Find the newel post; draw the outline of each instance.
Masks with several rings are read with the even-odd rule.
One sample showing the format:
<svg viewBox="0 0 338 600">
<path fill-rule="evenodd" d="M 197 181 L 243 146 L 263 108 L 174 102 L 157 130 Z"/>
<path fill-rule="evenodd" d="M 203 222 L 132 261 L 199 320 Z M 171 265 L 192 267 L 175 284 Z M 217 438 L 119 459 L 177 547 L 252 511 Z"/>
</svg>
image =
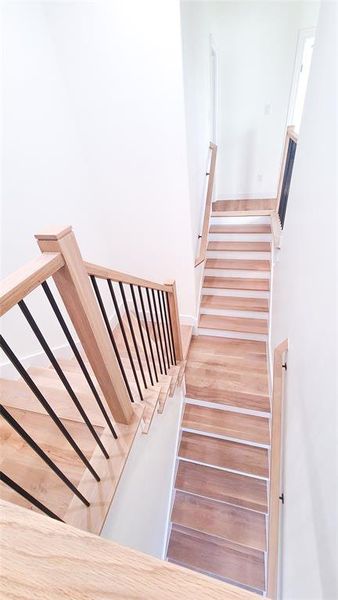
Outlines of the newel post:
<svg viewBox="0 0 338 600">
<path fill-rule="evenodd" d="M 42 230 L 45 232 L 34 235 L 42 252 L 61 252 L 65 265 L 52 276 L 84 350 L 108 405 L 115 420 L 121 423 L 128 424 L 133 416 L 133 411 L 125 384 L 122 378 L 121 373 L 93 292 L 76 239 L 71 227 L 61 228 L 53 228 Z"/>
<path fill-rule="evenodd" d="M 177 361 L 183 361 L 183 353 L 182 344 L 180 323 L 178 306 L 178 302 L 176 288 L 176 284 L 174 280 L 165 283 L 166 290 L 168 293 L 168 299 L 170 315 L 173 333 L 173 338 L 175 350 L 176 357 Z"/>
</svg>

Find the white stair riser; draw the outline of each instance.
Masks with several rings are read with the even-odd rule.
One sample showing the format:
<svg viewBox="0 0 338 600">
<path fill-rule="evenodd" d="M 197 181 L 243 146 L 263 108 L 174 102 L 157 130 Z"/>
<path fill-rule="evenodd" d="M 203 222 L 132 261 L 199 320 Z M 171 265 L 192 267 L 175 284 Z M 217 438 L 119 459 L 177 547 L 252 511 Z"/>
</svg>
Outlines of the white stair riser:
<svg viewBox="0 0 338 600">
<path fill-rule="evenodd" d="M 237 242 L 271 242 L 272 238 L 271 234 L 262 234 L 254 233 L 250 234 L 238 233 L 209 233 L 208 237 L 208 241 Z"/>
<path fill-rule="evenodd" d="M 270 279 L 270 271 L 239 270 L 223 269 L 216 269 L 206 268 L 203 275 L 211 276 L 229 278 L 227 277 L 232 277 L 254 279 L 252 278 L 259 279 L 264 279 L 262 280 Z"/>
<path fill-rule="evenodd" d="M 240 317 L 247 318 L 268 319 L 268 312 L 249 311 L 241 310 L 237 310 L 221 309 L 201 307 L 200 310 L 200 314 L 203 314 L 219 316 Z"/>
<path fill-rule="evenodd" d="M 209 329 L 200 327 L 198 327 L 198 335 L 213 336 L 228 338 L 237 339 L 241 339 L 259 341 L 267 341 L 268 335 L 266 334 L 260 334 L 240 332 L 224 330 L 213 329 Z"/>
<path fill-rule="evenodd" d="M 240 290 L 230 289 L 214 288 L 202 287 L 202 294 L 207 295 L 231 296 L 242 297 L 261 298 L 265 298 L 269 299 L 270 295 L 269 291 Z"/>
<path fill-rule="evenodd" d="M 240 216 L 236 217 L 234 216 L 230 217 L 226 217 L 222 216 L 222 217 L 212 215 L 211 220 L 211 224 L 230 224 L 238 225 L 263 224 L 271 224 L 271 217 L 267 215 L 265 216 Z"/>
<path fill-rule="evenodd" d="M 271 252 L 246 252 L 234 251 L 212 250 L 207 250 L 206 254 L 207 258 L 215 258 L 237 260 L 237 259 L 244 260 L 271 260 Z"/>
</svg>

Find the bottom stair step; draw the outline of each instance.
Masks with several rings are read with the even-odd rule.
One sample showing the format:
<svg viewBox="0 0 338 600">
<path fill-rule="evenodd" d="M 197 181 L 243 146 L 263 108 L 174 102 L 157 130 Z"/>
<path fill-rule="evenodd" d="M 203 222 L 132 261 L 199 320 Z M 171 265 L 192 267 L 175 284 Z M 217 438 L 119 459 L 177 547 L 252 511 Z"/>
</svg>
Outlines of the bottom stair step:
<svg viewBox="0 0 338 600">
<path fill-rule="evenodd" d="M 262 551 L 266 551 L 266 538 L 265 515 L 243 508 L 179 491 L 176 491 L 175 499 L 173 507 L 171 519 L 173 523 L 198 531 L 226 539 L 239 544 Z"/>
<path fill-rule="evenodd" d="M 183 527 L 173 525 L 170 536 L 167 555 L 169 559 L 192 569 L 200 570 L 226 579 L 232 582 L 244 585 L 263 592 L 265 587 L 264 552 L 244 547 L 222 539 Z"/>
</svg>

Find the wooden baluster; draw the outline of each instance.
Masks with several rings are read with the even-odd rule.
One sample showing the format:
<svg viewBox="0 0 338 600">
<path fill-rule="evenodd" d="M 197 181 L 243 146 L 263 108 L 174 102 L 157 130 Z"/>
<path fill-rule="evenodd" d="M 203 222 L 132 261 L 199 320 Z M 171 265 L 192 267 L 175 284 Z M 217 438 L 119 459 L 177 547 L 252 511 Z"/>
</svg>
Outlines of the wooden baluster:
<svg viewBox="0 0 338 600">
<path fill-rule="evenodd" d="M 114 418 L 118 422 L 126 424 L 131 422 L 133 415 L 133 409 L 129 399 L 128 393 L 102 319 L 79 248 L 71 227 L 64 228 L 49 228 L 36 235 L 41 252 L 61 252 L 65 265 L 53 275 L 54 280 L 84 350 Z"/>
<path fill-rule="evenodd" d="M 176 290 L 176 285 L 175 281 L 169 281 L 165 283 L 166 290 L 168 293 L 168 300 L 170 316 L 171 323 L 172 327 L 173 337 L 175 352 L 176 359 L 178 362 L 183 360 L 183 353 L 182 344 L 180 323 L 178 306 L 178 302 Z"/>
</svg>

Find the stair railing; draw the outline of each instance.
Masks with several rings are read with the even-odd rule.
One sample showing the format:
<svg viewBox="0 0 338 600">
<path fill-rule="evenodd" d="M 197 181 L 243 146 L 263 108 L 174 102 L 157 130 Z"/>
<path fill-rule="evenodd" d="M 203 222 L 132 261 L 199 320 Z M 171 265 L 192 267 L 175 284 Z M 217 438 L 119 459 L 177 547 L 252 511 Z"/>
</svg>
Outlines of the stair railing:
<svg viewBox="0 0 338 600">
<path fill-rule="evenodd" d="M 85 467 L 85 474 L 78 486 L 73 482 L 21 424 L 8 406 L 1 406 L 1 414 L 5 421 L 30 447 L 74 494 L 70 508 L 66 512 L 65 522 L 99 531 L 112 498 L 108 483 L 118 476 L 111 465 L 114 443 L 124 425 L 129 425 L 135 434 L 144 409 L 135 406 L 129 383 L 107 314 L 97 279 L 106 280 L 126 346 L 142 399 L 140 376 L 135 367 L 136 360 L 145 389 L 158 381 L 159 373 L 164 373 L 183 358 L 175 282 L 159 284 L 130 276 L 84 262 L 71 227 L 50 229 L 36 235 L 42 254 L 2 281 L 0 293 L 0 316 L 17 306 L 63 385 L 73 407 L 87 427 L 97 446 L 90 460 L 71 434 L 67 425 L 67 415 L 54 406 L 46 391 L 41 390 L 14 350 L 11 342 L 0 336 L 0 348 L 31 391 L 36 412 L 47 413 Z M 38 315 L 29 307 L 29 293 L 40 288 L 70 347 L 106 425 L 100 436 L 47 340 L 43 327 L 38 324 Z M 46 514 L 60 520 L 64 520 L 15 481 L 13 474 L 1 472 L 2 482 Z M 88 362 L 83 357 L 67 323 L 69 317 Z M 114 284 L 119 286 L 123 307 L 120 311 Z M 61 298 L 58 303 L 50 285 L 51 277 Z M 93 493 L 93 482 L 102 483 L 101 492 Z M 144 353 L 141 359 L 137 336 L 141 341 Z M 83 507 L 92 509 L 89 517 L 83 512 Z M 154 354 L 154 346 L 158 351 L 157 360 Z"/>
<path fill-rule="evenodd" d="M 61 280 L 65 277 L 66 268 L 66 257 L 59 251 L 44 253 L 11 275 L 2 282 L 0 296 L 0 312 L 1 316 L 17 306 L 58 376 L 76 411 L 80 414 L 90 433 L 105 458 L 109 459 L 109 454 L 70 382 L 65 374 L 48 342 L 42 329 L 37 323 L 37 315 L 30 310 L 27 298 L 32 291 L 41 286 L 48 301 L 86 377 L 94 398 L 114 438 L 117 438 L 116 429 L 108 412 L 77 348 L 75 341 L 56 301 L 48 281 L 52 277 Z M 95 481 L 100 482 L 100 476 L 67 427 L 67 421 L 53 407 L 47 394 L 40 389 L 13 349 L 12 342 L 9 343 L 1 334 L 0 339 L 0 347 L 12 365 L 31 391 L 33 396 L 36 400 L 37 411 L 48 414 L 61 434 L 67 441 L 73 450 Z M 11 410 L 1 404 L 1 415 L 6 422 L 30 447 L 71 491 L 84 506 L 89 507 L 91 502 L 78 488 L 42 447 L 18 421 Z M 14 475 L 2 472 L 1 479 L 4 483 L 35 506 L 50 516 L 62 520 L 60 516 L 55 514 L 14 480 Z"/>
<path fill-rule="evenodd" d="M 161 284 L 153 282 L 86 262 L 85 267 L 90 278 L 112 345 L 118 358 L 124 380 L 126 384 L 131 401 L 133 401 L 133 396 L 112 329 L 108 316 L 108 302 L 116 315 L 119 328 L 122 336 L 127 357 L 137 389 L 140 400 L 143 401 L 143 390 L 159 382 L 160 375 L 166 375 L 172 366 L 183 359 L 182 347 L 176 290 L 175 282 Z M 103 289 L 99 286 L 98 280 L 107 285 L 108 293 L 108 301 L 103 300 Z M 126 317 L 122 318 L 122 310 Z"/>
<path fill-rule="evenodd" d="M 217 147 L 214 143 L 210 142 L 209 146 L 210 152 L 210 158 L 209 167 L 206 173 L 208 180 L 206 197 L 202 228 L 202 232 L 199 236 L 200 242 L 197 257 L 195 261 L 195 267 L 196 267 L 205 261 L 208 241 L 209 224 L 212 206 L 213 190 L 214 185 L 217 151 Z"/>
<path fill-rule="evenodd" d="M 276 212 L 279 217 L 281 227 L 283 230 L 289 193 L 295 156 L 298 142 L 298 136 L 293 126 L 289 126 L 286 132 L 280 176 L 279 180 L 276 204 Z"/>
</svg>

